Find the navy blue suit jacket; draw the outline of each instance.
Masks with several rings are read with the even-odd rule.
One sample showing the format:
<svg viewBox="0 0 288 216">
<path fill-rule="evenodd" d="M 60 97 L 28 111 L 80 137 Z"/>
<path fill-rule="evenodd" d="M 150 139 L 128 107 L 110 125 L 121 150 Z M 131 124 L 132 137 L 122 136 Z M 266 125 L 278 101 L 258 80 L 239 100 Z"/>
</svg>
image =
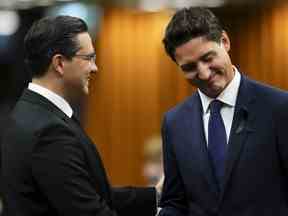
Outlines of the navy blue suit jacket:
<svg viewBox="0 0 288 216">
<path fill-rule="evenodd" d="M 211 166 L 207 151 L 207 146 L 204 135 L 202 115 L 202 106 L 198 92 L 194 94 L 183 103 L 177 106 L 165 114 L 162 127 L 165 179 L 161 204 L 162 209 L 160 216 L 175 216 L 179 215 L 202 216 L 212 216 L 216 215 L 227 216 L 270 216 L 275 215 L 280 216 L 288 215 L 288 124 L 288 93 L 256 82 L 242 76 L 235 109 L 230 136 L 227 147 L 227 155 L 223 190 L 219 191 L 215 183 Z"/>
</svg>

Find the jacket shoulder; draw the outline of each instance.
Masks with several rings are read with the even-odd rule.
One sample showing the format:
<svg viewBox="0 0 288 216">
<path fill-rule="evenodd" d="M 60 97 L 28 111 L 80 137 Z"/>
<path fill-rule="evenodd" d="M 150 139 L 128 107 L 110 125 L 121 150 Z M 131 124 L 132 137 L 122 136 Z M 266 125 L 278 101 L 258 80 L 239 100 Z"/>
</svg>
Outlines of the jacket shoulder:
<svg viewBox="0 0 288 216">
<path fill-rule="evenodd" d="M 46 130 L 50 131 L 49 128 L 53 129 L 54 128 L 69 128 L 68 123 L 62 119 L 50 110 L 36 104 L 31 103 L 26 101 L 21 100 L 16 103 L 14 108 L 11 112 L 9 117 L 9 121 L 13 126 L 12 128 L 19 131 L 21 130 L 27 134 L 34 135 L 40 134 L 41 132 Z"/>
<path fill-rule="evenodd" d="M 197 92 L 196 92 L 187 98 L 182 102 L 176 105 L 167 111 L 164 115 L 164 116 L 167 120 L 171 120 L 176 119 L 181 116 L 185 113 L 186 113 L 187 109 L 199 109 L 202 107 L 199 107 L 200 100 L 199 96 Z"/>
<path fill-rule="evenodd" d="M 258 81 L 252 80 L 247 79 L 246 82 L 248 82 L 251 87 L 251 89 L 255 94 L 257 98 L 261 98 L 265 103 L 274 103 L 275 105 L 283 103 L 284 101 L 288 101 L 288 92 L 285 90 L 278 88 L 274 86 L 269 85 Z"/>
</svg>

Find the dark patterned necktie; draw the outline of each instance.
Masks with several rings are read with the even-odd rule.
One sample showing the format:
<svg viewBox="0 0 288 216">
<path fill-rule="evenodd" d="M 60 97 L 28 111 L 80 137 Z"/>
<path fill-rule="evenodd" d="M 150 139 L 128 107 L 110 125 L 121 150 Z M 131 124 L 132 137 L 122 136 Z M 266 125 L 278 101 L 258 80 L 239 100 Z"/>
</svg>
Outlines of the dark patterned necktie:
<svg viewBox="0 0 288 216">
<path fill-rule="evenodd" d="M 219 189 L 221 189 L 221 187 L 224 175 L 225 165 L 225 157 L 227 141 L 225 128 L 222 117 L 221 116 L 220 111 L 223 104 L 221 101 L 217 100 L 213 100 L 209 105 L 210 109 L 210 116 L 208 126 L 208 149 L 210 158 L 214 169 L 214 173 L 217 180 L 218 186 L 219 184 Z"/>
</svg>

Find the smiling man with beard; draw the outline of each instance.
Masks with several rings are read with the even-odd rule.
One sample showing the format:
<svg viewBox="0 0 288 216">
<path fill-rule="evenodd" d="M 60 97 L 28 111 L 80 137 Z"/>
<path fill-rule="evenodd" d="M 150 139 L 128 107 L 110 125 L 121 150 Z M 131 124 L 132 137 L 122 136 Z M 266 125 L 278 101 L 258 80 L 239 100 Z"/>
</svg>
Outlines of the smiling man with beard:
<svg viewBox="0 0 288 216">
<path fill-rule="evenodd" d="M 95 62 L 95 52 L 85 22 L 78 18 L 67 16 L 45 17 L 34 23 L 26 35 L 24 43 L 26 55 L 26 63 L 32 74 L 32 81 L 24 91 L 11 114 L 9 125 L 3 136 L 2 145 L 2 174 L 4 201 L 4 216 L 61 216 L 130 216 L 154 216 L 156 212 L 156 193 L 155 188 L 111 188 L 108 181 L 106 174 L 96 147 L 86 134 L 73 114 L 71 104 L 76 102 L 89 93 L 89 79 L 97 70 Z"/>
<path fill-rule="evenodd" d="M 210 10 L 203 8 L 185 8 L 176 12 L 168 24 L 163 41 L 166 52 L 181 69 L 187 81 L 198 89 L 192 96 L 165 114 L 162 129 L 165 180 L 160 205 L 162 209 L 159 216 L 218 216 L 270 216 L 274 215 L 281 216 L 288 215 L 288 135 L 287 131 L 288 117 L 288 93 L 283 91 L 251 80 L 239 72 L 237 68 L 232 64 L 229 54 L 230 42 L 228 35 L 221 25 L 218 19 Z"/>
</svg>

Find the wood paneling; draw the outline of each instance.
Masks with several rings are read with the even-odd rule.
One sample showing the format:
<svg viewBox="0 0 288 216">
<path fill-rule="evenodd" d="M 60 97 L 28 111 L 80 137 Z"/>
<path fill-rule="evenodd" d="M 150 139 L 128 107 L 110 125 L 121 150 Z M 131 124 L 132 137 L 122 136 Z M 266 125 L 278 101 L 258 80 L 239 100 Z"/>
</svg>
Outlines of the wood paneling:
<svg viewBox="0 0 288 216">
<path fill-rule="evenodd" d="M 119 185 L 129 184 L 144 185 L 145 181 L 142 175 L 143 159 L 143 143 L 149 137 L 160 132 L 161 119 L 164 112 L 190 94 L 193 90 L 185 81 L 176 66 L 165 54 L 161 43 L 163 32 L 171 14 L 167 13 L 142 13 L 131 10 L 109 9 L 105 13 L 100 33 L 96 41 L 97 61 L 99 72 L 91 84 L 91 92 L 85 114 L 85 124 L 88 132 L 99 148 L 112 183 Z M 287 60 L 288 52 L 288 7 L 286 3 L 272 7 L 257 8 L 245 11 L 244 16 L 232 17 L 225 17 L 230 23 L 228 31 L 230 35 L 232 46 L 231 53 L 233 61 L 247 76 L 288 90 Z"/>
<path fill-rule="evenodd" d="M 191 89 L 186 83 L 174 63 L 165 55 L 162 45 L 162 37 L 164 28 L 169 18 L 169 13 L 143 13 L 130 10 L 111 9 L 105 13 L 100 34 L 96 42 L 98 73 L 91 84 L 91 93 L 88 99 L 88 105 L 86 111 L 86 129 L 96 143 L 100 151 L 112 183 L 119 185 L 130 184 L 142 185 L 146 183 L 142 175 L 143 163 L 143 145 L 146 139 L 160 132 L 162 113 L 167 110 L 185 97 Z"/>
<path fill-rule="evenodd" d="M 255 79 L 284 89 L 288 89 L 288 79 L 287 70 L 288 62 L 286 58 L 288 54 L 288 3 L 277 3 L 273 6 L 256 8 L 251 11 L 244 17 L 240 17 L 241 21 L 232 29 L 231 42 L 232 40 L 232 51 L 233 61 L 239 66 L 242 71 L 250 77 Z"/>
</svg>

